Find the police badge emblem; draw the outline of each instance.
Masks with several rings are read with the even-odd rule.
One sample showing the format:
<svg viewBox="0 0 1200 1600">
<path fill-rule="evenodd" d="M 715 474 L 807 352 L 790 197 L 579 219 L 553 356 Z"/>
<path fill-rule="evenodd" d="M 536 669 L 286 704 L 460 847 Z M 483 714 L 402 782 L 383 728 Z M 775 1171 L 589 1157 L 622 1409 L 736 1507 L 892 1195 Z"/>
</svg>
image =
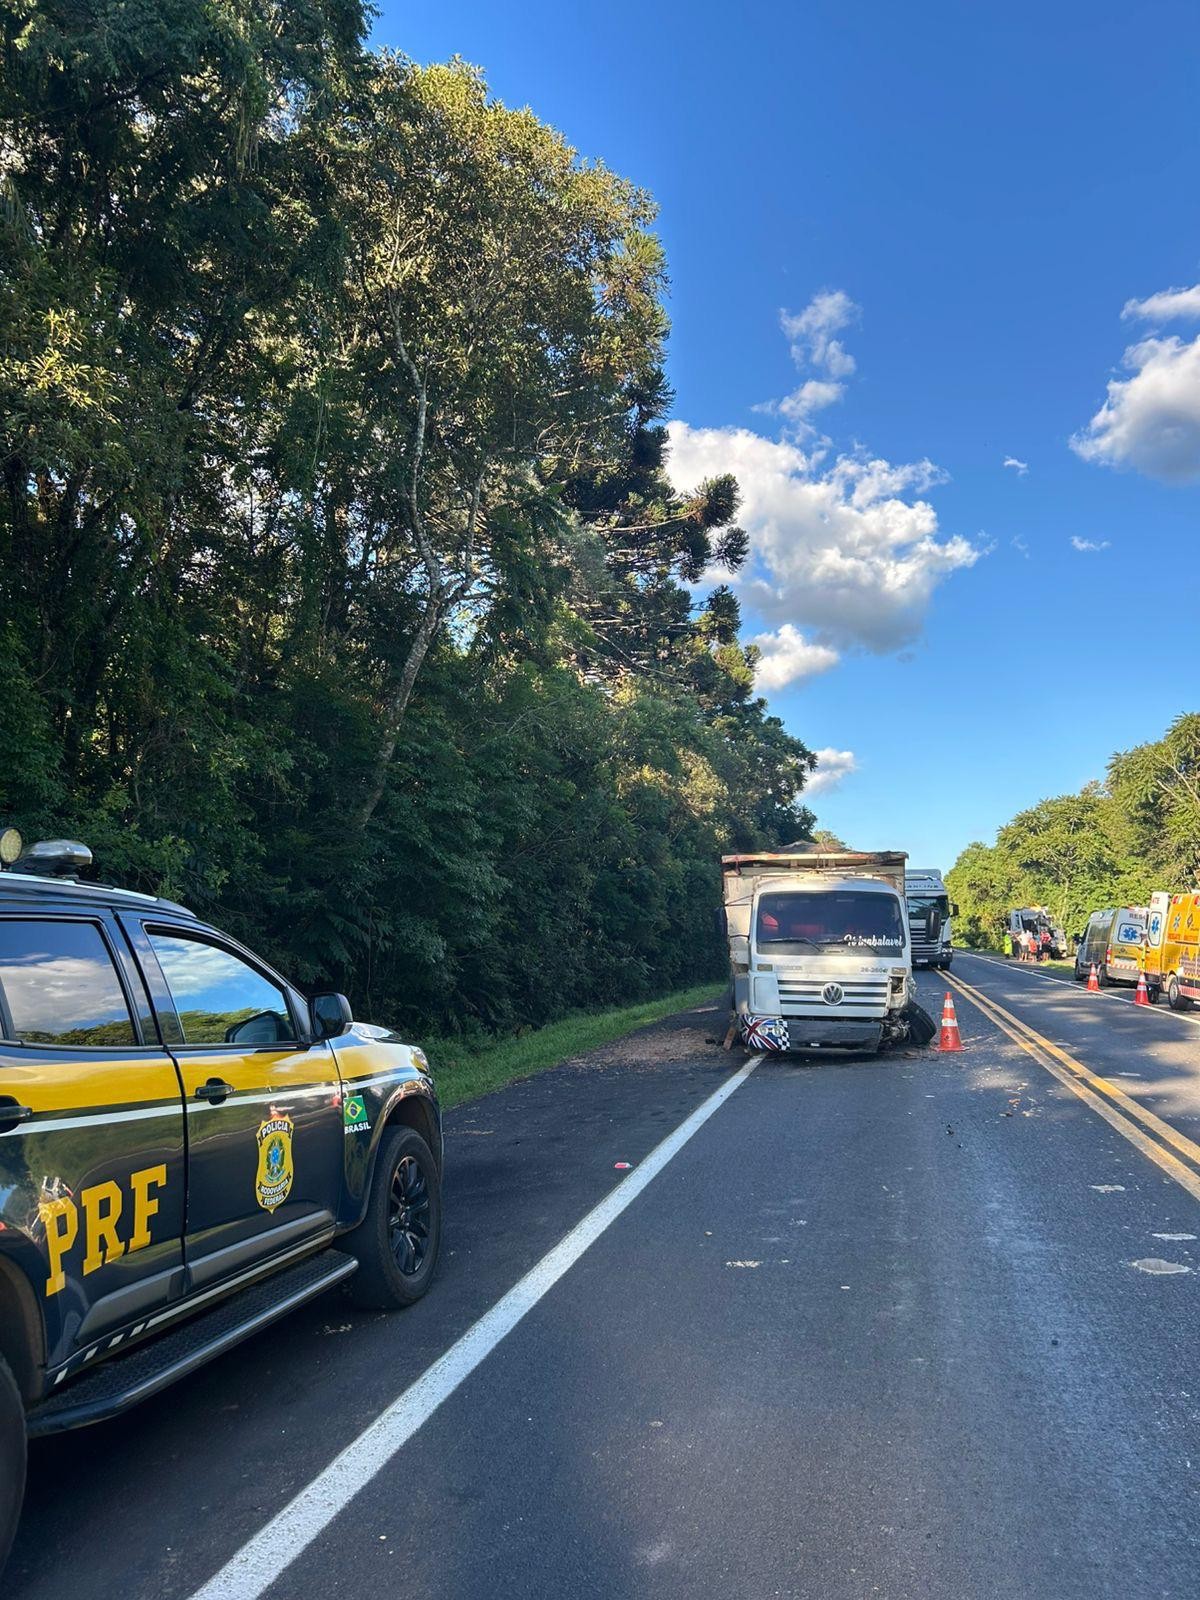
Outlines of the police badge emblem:
<svg viewBox="0 0 1200 1600">
<path fill-rule="evenodd" d="M 271 1213 L 288 1197 L 294 1178 L 292 1143 L 294 1124 L 290 1117 L 279 1115 L 260 1123 L 257 1134 L 259 1151 L 256 1184 L 256 1193 L 259 1205 Z"/>
</svg>

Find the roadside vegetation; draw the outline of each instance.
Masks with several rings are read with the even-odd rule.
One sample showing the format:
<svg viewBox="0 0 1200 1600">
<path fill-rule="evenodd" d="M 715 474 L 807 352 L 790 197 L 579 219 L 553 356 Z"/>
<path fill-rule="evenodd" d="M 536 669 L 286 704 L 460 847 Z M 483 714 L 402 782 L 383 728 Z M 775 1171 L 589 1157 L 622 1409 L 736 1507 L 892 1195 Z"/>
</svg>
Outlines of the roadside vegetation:
<svg viewBox="0 0 1200 1600">
<path fill-rule="evenodd" d="M 1000 828 L 994 846 L 975 842 L 962 852 L 945 881 L 961 910 L 954 931 L 958 942 L 973 948 L 1001 949 L 1010 908 L 1044 904 L 1070 937 L 1083 929 L 1090 911 L 1123 904 L 1144 904 L 1152 891 L 1182 892 L 1200 885 L 1200 712 L 1180 716 L 1161 739 L 1112 756 L 1104 782 L 1090 784 L 1077 794 L 1046 799 Z"/>
<path fill-rule="evenodd" d="M 533 114 L 494 101 L 479 72 L 458 62 L 426 68 L 365 46 L 366 12 L 352 0 L 267 8 L 237 0 L 158 0 L 118 6 L 18 0 L 3 20 L 0 300 L 0 818 L 31 837 L 73 835 L 90 843 L 105 880 L 177 897 L 266 952 L 297 982 L 345 988 L 361 1014 L 419 1033 L 510 1029 L 689 986 L 720 974 L 715 857 L 804 837 L 813 819 L 798 798 L 814 759 L 753 692 L 756 651 L 740 643 L 738 603 L 727 585 L 698 589 L 713 566 L 734 573 L 747 556 L 735 480 L 723 476 L 676 494 L 666 479 L 665 269 L 648 194 L 575 151 Z"/>
<path fill-rule="evenodd" d="M 501 1040 L 483 1035 L 429 1040 L 427 1048 L 443 1108 L 448 1108 L 601 1047 L 674 1014 L 720 1000 L 720 989 L 710 982 L 636 1004 L 571 1015 L 537 1029 Z M 714 1028 L 722 1031 L 728 1019 L 723 1011 L 714 1016 Z"/>
</svg>

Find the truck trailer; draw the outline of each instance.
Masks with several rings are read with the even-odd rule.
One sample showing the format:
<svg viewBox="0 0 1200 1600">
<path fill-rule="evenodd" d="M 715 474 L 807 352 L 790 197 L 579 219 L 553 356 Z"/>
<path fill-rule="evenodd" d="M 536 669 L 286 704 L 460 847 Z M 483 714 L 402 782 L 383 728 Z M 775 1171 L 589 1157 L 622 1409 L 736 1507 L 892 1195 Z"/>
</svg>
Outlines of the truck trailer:
<svg viewBox="0 0 1200 1600">
<path fill-rule="evenodd" d="M 924 1034 L 929 1017 L 916 1006 L 905 890 L 905 852 L 826 852 L 800 845 L 779 853 L 727 855 L 722 858 L 724 894 L 723 921 L 729 949 L 733 1011 L 743 1043 L 752 1050 L 771 1051 L 832 1047 L 871 1051 Z"/>
</svg>

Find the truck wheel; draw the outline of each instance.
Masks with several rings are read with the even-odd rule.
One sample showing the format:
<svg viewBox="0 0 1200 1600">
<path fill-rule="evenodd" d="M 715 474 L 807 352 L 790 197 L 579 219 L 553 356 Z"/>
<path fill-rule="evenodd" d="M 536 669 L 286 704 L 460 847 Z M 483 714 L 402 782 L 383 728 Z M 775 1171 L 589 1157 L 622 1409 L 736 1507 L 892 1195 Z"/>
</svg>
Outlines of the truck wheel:
<svg viewBox="0 0 1200 1600">
<path fill-rule="evenodd" d="M 1190 1009 L 1191 1003 L 1189 999 L 1182 994 L 1176 975 L 1172 974 L 1169 979 L 1167 992 L 1169 1008 L 1174 1011 L 1182 1011 Z"/>
<path fill-rule="evenodd" d="M 938 1034 L 938 1027 L 933 1018 L 924 1008 L 914 1001 L 907 1005 L 904 1013 L 909 1025 L 909 1037 L 911 1042 L 921 1048 L 927 1048 Z"/>
<path fill-rule="evenodd" d="M 439 1171 L 428 1145 L 414 1129 L 399 1126 L 385 1132 L 377 1156 L 366 1213 L 361 1224 L 343 1239 L 340 1247 L 359 1260 L 359 1268 L 346 1285 L 354 1303 L 365 1308 L 386 1310 L 411 1306 L 424 1295 L 435 1272 L 440 1241 L 442 1210 Z"/>
<path fill-rule="evenodd" d="M 17 1386 L 7 1365 L 0 1358 L 0 1573 L 3 1568 L 15 1534 L 23 1498 L 26 1469 L 26 1438 L 24 1406 Z"/>
</svg>

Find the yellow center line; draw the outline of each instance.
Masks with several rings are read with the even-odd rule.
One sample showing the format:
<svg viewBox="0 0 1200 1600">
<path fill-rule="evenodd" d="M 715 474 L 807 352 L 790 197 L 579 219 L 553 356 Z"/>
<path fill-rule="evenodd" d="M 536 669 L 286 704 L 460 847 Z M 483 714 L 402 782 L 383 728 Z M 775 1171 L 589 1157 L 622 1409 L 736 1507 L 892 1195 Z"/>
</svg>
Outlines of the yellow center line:
<svg viewBox="0 0 1200 1600">
<path fill-rule="evenodd" d="M 942 975 L 962 995 L 1050 1073 L 1200 1202 L 1200 1146 L 1124 1093 L 1119 1087 L 1102 1077 L 1091 1073 L 1083 1064 L 980 991 L 948 972 Z M 1196 1172 L 1156 1140 L 1163 1140 L 1196 1166 Z M 1157 1136 L 1153 1140 L 1137 1123 Z"/>
</svg>

